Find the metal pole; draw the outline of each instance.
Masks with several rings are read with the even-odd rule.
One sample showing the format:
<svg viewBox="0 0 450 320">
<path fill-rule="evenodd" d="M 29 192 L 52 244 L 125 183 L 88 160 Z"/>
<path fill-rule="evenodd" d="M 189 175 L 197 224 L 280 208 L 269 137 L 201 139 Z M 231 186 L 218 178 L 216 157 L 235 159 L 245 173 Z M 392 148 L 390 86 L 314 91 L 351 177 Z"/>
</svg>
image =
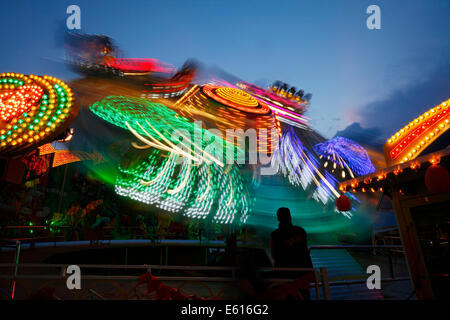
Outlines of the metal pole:
<svg viewBox="0 0 450 320">
<path fill-rule="evenodd" d="M 20 258 L 21 243 L 18 239 L 16 242 L 15 262 L 14 271 L 14 275 L 13 282 L 11 288 L 11 299 L 14 299 L 15 293 L 16 280 L 15 279 L 18 273 L 19 262 Z"/>
<path fill-rule="evenodd" d="M 322 283 L 324 295 L 325 300 L 331 300 L 330 289 L 328 279 L 327 267 L 321 267 L 320 270 Z"/>
<path fill-rule="evenodd" d="M 317 300 L 320 300 L 320 296 L 319 279 L 317 269 L 314 269 L 315 287 L 316 294 Z"/>
</svg>

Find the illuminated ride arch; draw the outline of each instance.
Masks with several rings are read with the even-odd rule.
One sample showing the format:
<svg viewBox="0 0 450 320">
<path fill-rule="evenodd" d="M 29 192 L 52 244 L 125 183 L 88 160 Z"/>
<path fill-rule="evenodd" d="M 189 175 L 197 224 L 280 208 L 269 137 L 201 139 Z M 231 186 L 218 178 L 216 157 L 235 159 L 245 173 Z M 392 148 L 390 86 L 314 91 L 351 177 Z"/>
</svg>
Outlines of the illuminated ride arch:
<svg viewBox="0 0 450 320">
<path fill-rule="evenodd" d="M 450 112 L 449 107 L 450 103 L 450 99 L 432 108 L 409 123 L 390 138 L 383 147 L 385 158 L 388 166 L 406 162 L 415 158 L 420 155 L 423 151 L 450 128 Z"/>
</svg>

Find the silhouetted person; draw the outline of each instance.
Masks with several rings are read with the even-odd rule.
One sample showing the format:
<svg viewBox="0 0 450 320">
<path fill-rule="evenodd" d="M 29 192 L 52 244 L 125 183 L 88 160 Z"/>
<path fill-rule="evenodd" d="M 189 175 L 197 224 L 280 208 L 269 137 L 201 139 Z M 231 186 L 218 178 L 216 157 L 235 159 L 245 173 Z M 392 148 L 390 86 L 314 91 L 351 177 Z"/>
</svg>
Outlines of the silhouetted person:
<svg viewBox="0 0 450 320">
<path fill-rule="evenodd" d="M 288 208 L 283 207 L 278 209 L 277 216 L 279 223 L 279 228 L 271 233 L 271 253 L 275 263 L 275 267 L 284 268 L 311 268 L 313 267 L 307 244 L 307 236 L 306 231 L 301 227 L 293 226 L 290 211 Z M 308 272 L 296 272 L 292 273 L 288 272 L 283 272 L 282 274 L 291 278 L 299 278 L 305 275 Z M 299 290 L 305 300 L 309 300 L 309 290 Z"/>
</svg>

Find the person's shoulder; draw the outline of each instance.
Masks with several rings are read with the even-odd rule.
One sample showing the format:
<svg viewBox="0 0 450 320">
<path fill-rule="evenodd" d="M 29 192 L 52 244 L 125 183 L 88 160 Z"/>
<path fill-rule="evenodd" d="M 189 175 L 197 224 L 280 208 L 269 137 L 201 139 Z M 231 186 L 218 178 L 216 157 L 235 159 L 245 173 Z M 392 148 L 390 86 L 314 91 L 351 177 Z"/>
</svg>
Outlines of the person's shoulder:
<svg viewBox="0 0 450 320">
<path fill-rule="evenodd" d="M 306 233 L 305 229 L 299 226 L 293 226 L 294 230 L 298 232 L 305 233 Z"/>
</svg>

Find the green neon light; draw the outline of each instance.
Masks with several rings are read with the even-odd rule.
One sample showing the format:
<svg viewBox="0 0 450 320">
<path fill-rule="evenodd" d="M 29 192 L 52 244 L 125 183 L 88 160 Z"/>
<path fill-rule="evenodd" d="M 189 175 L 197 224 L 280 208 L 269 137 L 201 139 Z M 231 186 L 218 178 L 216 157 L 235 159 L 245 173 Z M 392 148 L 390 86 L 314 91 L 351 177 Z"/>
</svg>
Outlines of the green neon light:
<svg viewBox="0 0 450 320">
<path fill-rule="evenodd" d="M 223 139 L 214 135 L 207 130 L 190 121 L 164 105 L 159 103 L 153 103 L 141 98 L 128 98 L 120 96 L 110 96 L 90 106 L 90 110 L 95 114 L 104 120 L 121 128 L 129 130 L 127 124 L 136 132 L 146 138 L 150 135 L 154 139 L 161 142 L 164 141 L 160 134 L 174 144 L 178 145 L 181 137 L 177 132 L 186 133 L 187 138 L 204 150 L 208 144 L 215 143 L 220 143 L 223 147 L 223 151 L 222 155 L 234 155 L 234 159 L 237 159 L 237 153 L 242 152 L 242 150 Z"/>
<path fill-rule="evenodd" d="M 161 157 L 161 151 L 153 149 L 147 159 L 128 168 L 120 167 L 115 187 L 116 193 L 144 203 L 155 205 L 163 210 L 181 213 L 186 216 L 199 219 L 209 219 L 213 222 L 225 224 L 237 223 L 242 224 L 246 222 L 252 201 L 236 165 L 221 167 L 215 164 L 207 164 L 195 165 L 189 159 L 178 164 L 179 156 L 172 154 L 167 157 Z"/>
</svg>

